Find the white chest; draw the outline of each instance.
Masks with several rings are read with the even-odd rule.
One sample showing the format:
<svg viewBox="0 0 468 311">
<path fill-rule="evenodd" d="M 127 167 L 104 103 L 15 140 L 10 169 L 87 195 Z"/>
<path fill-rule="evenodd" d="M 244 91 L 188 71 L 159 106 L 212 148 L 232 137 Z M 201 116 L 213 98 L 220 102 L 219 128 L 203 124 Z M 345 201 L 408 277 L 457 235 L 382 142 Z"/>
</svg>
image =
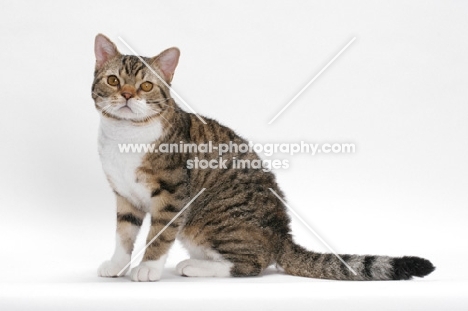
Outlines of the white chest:
<svg viewBox="0 0 468 311">
<path fill-rule="evenodd" d="M 162 134 L 162 127 L 160 123 L 156 122 L 143 126 L 136 126 L 129 123 L 101 118 L 98 142 L 100 156 L 103 169 L 106 175 L 115 191 L 127 199 L 134 205 L 144 210 L 149 210 L 151 199 L 151 189 L 147 188 L 143 183 L 137 181 L 136 171 L 141 166 L 145 153 L 143 152 L 134 152 L 131 148 L 125 151 L 123 147 L 125 146 L 144 144 L 150 144 L 157 140 Z"/>
</svg>

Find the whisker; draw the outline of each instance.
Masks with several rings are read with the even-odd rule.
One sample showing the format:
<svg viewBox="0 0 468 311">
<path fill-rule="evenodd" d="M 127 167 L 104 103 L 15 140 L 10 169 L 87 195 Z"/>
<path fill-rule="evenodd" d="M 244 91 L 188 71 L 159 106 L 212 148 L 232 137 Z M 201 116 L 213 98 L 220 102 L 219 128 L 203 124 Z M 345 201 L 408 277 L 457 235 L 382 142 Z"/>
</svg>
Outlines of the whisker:
<svg viewBox="0 0 468 311">
<path fill-rule="evenodd" d="M 160 100 L 148 101 L 150 102 L 154 102 L 152 103 L 157 102 L 165 102 L 170 100 L 174 98 L 165 98 L 167 99 Z"/>
<path fill-rule="evenodd" d="M 162 105 L 165 109 L 168 108 L 174 109 L 175 112 L 178 112 L 182 110 L 180 108 L 171 106 L 166 104 L 160 103 L 161 104 L 153 103 L 147 103 L 148 105 L 152 105 L 154 106 L 158 105 Z"/>
<path fill-rule="evenodd" d="M 147 107 L 148 111 L 159 113 L 161 113 L 165 111 L 164 109 L 160 109 L 159 107 L 156 107 L 156 109 L 153 107 Z"/>
<path fill-rule="evenodd" d="M 110 111 L 112 108 L 112 104 L 110 104 L 106 106 L 101 110 L 105 113 L 109 113 L 112 114 L 112 112 Z"/>
<path fill-rule="evenodd" d="M 162 114 L 159 114 L 159 116 L 163 118 L 165 120 L 166 120 L 169 126 L 172 127 L 172 125 L 169 121 L 169 120 L 165 118 Z"/>
<path fill-rule="evenodd" d="M 172 99 L 173 98 L 170 98 L 168 99 L 156 101 L 147 101 L 147 104 L 158 104 L 173 108 L 174 109 L 178 109 L 178 106 L 177 108 L 173 106 L 169 105 L 164 102 L 166 102 Z"/>
<path fill-rule="evenodd" d="M 102 101 L 94 103 L 97 105 L 101 105 L 105 104 L 103 105 L 110 104 L 110 106 L 113 102 L 112 100 L 104 100 Z"/>
<path fill-rule="evenodd" d="M 105 104 L 105 106 L 100 109 L 104 109 L 104 107 L 108 107 L 112 105 L 112 102 L 101 102 L 98 104 Z"/>
<path fill-rule="evenodd" d="M 93 94 L 97 96 L 103 98 L 107 98 L 103 96 L 96 93 L 92 91 L 92 95 Z"/>
<path fill-rule="evenodd" d="M 172 127 L 172 125 L 170 121 L 162 115 L 162 111 L 160 110 L 158 111 L 151 108 L 149 109 L 157 114 L 155 115 L 158 115 L 165 120 L 166 120 L 169 126 Z"/>
<path fill-rule="evenodd" d="M 176 109 L 178 109 L 181 110 L 177 107 L 173 106 L 163 103 L 155 103 L 157 104 L 165 106 L 171 108 Z"/>
<path fill-rule="evenodd" d="M 101 108 L 101 110 L 105 110 L 112 106 L 112 104 L 109 104 Z"/>
<path fill-rule="evenodd" d="M 163 111 L 161 110 L 156 110 L 150 107 L 148 107 L 149 110 L 153 112 L 160 113 Z"/>
</svg>

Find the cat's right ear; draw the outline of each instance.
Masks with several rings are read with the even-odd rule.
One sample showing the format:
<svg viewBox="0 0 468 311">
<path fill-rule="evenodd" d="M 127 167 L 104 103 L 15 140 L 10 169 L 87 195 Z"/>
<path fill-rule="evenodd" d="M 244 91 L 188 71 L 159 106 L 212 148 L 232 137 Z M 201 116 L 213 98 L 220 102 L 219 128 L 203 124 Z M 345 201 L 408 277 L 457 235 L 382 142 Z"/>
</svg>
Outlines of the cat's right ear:
<svg viewBox="0 0 468 311">
<path fill-rule="evenodd" d="M 116 45 L 105 36 L 101 34 L 98 34 L 95 39 L 95 44 L 94 48 L 96 60 L 96 69 L 101 69 L 105 62 L 106 62 L 110 59 L 120 54 L 117 49 Z"/>
</svg>

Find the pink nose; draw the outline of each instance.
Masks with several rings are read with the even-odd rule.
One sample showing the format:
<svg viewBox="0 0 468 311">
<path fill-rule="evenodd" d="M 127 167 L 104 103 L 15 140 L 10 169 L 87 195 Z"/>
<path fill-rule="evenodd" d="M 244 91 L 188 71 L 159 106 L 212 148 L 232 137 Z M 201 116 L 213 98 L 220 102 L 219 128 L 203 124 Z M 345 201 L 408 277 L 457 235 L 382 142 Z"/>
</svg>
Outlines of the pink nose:
<svg viewBox="0 0 468 311">
<path fill-rule="evenodd" d="M 121 94 L 124 98 L 128 100 L 128 99 L 133 97 L 133 94 L 129 92 L 122 92 Z"/>
</svg>

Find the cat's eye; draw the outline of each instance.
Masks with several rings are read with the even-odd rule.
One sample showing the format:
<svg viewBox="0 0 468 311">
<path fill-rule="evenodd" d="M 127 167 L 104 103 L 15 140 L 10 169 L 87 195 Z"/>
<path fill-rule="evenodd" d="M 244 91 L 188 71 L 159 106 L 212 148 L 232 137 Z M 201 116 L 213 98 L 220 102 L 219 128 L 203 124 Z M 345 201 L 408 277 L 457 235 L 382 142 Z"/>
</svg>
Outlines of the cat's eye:
<svg viewBox="0 0 468 311">
<path fill-rule="evenodd" d="M 117 77 L 114 75 L 112 75 L 107 78 L 107 83 L 112 86 L 116 86 L 119 85 L 119 81 Z"/>
<path fill-rule="evenodd" d="M 152 90 L 153 86 L 154 85 L 150 82 L 146 81 L 147 82 L 143 82 L 140 86 L 140 87 L 143 91 L 148 92 Z"/>
</svg>

